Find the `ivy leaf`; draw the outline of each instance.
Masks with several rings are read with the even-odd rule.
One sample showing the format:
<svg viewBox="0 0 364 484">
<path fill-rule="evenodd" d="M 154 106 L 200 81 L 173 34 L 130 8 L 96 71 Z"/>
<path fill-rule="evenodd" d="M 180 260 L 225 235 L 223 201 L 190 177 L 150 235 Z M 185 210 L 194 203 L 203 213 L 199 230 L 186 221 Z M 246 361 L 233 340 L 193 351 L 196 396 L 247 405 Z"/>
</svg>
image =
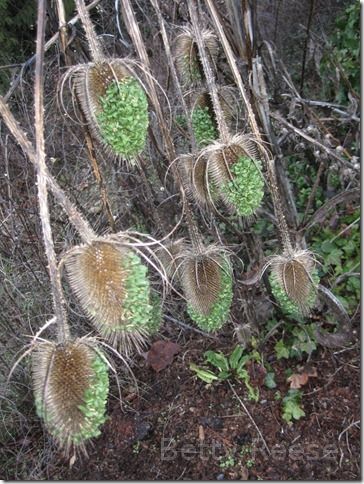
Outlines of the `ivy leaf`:
<svg viewBox="0 0 364 484">
<path fill-rule="evenodd" d="M 275 381 L 275 373 L 273 372 L 268 372 L 266 375 L 264 382 L 265 386 L 270 389 L 273 389 L 277 387 L 277 385 Z"/>
<path fill-rule="evenodd" d="M 277 358 L 280 359 L 284 358 L 287 359 L 289 358 L 290 352 L 289 347 L 287 347 L 282 339 L 275 344 L 275 350 Z"/>
</svg>

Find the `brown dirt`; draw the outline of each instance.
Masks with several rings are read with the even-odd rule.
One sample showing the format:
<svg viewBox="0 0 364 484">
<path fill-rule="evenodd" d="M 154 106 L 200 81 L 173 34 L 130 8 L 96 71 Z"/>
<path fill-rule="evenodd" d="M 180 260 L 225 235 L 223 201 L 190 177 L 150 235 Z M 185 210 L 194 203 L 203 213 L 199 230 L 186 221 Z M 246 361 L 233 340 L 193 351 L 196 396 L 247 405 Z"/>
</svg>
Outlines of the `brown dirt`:
<svg viewBox="0 0 364 484">
<path fill-rule="evenodd" d="M 320 349 L 311 357 L 310 366 L 317 369 L 318 376 L 310 379 L 304 388 L 303 405 L 306 416 L 290 426 L 283 421 L 281 415 L 281 400 L 274 399 L 277 389 L 283 396 L 288 390 L 285 373 L 287 367 L 295 371 L 302 363 L 295 360 L 276 361 L 272 347 L 265 348 L 264 355 L 275 369 L 278 387 L 272 390 L 260 385 L 260 396 L 258 404 L 248 401 L 244 384 L 232 380 L 235 389 L 253 418 L 269 448 L 269 455 L 253 424 L 231 390 L 227 381 L 210 386 L 195 377 L 189 367 L 190 362 L 202 363 L 204 349 L 214 349 L 229 353 L 235 346 L 226 344 L 226 337 L 215 343 L 193 334 L 181 344 L 182 350 L 168 368 L 157 373 L 151 369 L 142 357 L 136 362 L 135 373 L 139 383 L 139 396 L 125 386 L 122 390 L 124 404 L 122 410 L 118 402 L 110 406 L 109 417 L 102 434 L 89 451 L 89 458 L 78 458 L 72 468 L 59 456 L 47 465 L 47 479 L 92 480 L 223 480 L 357 480 L 360 475 L 360 431 L 357 423 L 360 418 L 359 386 L 360 382 L 359 358 L 357 346 L 341 351 Z M 262 383 L 258 376 L 254 383 Z"/>
</svg>

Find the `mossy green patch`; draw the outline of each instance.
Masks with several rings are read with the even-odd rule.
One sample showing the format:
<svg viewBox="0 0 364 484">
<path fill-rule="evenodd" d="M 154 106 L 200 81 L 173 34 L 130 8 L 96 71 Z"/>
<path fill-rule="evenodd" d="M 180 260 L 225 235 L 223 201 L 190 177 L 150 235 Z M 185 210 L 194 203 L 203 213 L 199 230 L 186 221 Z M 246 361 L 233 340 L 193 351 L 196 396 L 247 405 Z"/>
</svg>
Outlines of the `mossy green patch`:
<svg viewBox="0 0 364 484">
<path fill-rule="evenodd" d="M 146 141 L 148 125 L 148 101 L 145 93 L 138 81 L 131 77 L 127 77 L 119 81 L 115 81 L 111 82 L 107 89 L 105 94 L 100 99 L 100 103 L 102 107 L 101 112 L 97 114 L 97 119 L 103 140 L 108 144 L 115 153 L 131 160 L 143 151 Z"/>
<path fill-rule="evenodd" d="M 264 195 L 264 180 L 261 171 L 261 162 L 247 157 L 242 156 L 229 168 L 233 179 L 226 183 L 221 187 L 221 191 L 224 193 L 227 199 L 235 208 L 238 214 L 239 215 L 248 216 L 253 214 L 260 205 Z"/>
<path fill-rule="evenodd" d="M 187 311 L 192 320 L 196 323 L 198 327 L 205 331 L 210 332 L 216 331 L 222 327 L 228 318 L 233 295 L 233 283 L 231 269 L 229 263 L 224 263 L 221 268 L 221 291 L 209 314 L 205 315 L 198 313 L 189 303 L 187 306 Z"/>
<path fill-rule="evenodd" d="M 211 114 L 209 110 L 208 106 L 196 106 L 192 113 L 192 126 L 196 141 L 197 145 L 201 148 L 206 146 L 213 140 L 217 139 L 218 135 L 213 116 Z"/>
</svg>

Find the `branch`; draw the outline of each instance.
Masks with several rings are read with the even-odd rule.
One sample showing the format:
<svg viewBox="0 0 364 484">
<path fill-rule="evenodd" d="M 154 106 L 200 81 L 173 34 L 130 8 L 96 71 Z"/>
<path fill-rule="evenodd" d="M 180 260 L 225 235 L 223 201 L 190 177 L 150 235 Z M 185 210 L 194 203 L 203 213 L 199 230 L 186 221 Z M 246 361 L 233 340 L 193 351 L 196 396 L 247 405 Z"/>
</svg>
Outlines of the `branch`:
<svg viewBox="0 0 364 484">
<path fill-rule="evenodd" d="M 44 45 L 45 15 L 45 6 L 46 0 L 39 0 L 38 5 L 37 36 L 35 74 L 34 95 L 35 117 L 36 149 L 36 163 L 39 209 L 44 243 L 47 259 L 53 299 L 53 304 L 57 322 L 58 334 L 58 342 L 64 342 L 69 336 L 69 329 L 67 323 L 62 286 L 55 253 L 51 228 L 47 189 L 47 180 L 45 174 L 46 167 L 45 163 L 44 118 L 43 83 Z"/>
</svg>

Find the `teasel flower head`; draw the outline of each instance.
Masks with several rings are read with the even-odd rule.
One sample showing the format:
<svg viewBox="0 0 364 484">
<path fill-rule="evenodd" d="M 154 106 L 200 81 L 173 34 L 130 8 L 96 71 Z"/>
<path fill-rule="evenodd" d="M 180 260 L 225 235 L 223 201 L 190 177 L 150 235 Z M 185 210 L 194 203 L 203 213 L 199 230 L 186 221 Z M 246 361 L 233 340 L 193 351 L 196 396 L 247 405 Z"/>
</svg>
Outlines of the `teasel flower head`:
<svg viewBox="0 0 364 484">
<path fill-rule="evenodd" d="M 36 410 L 38 415 L 44 422 L 46 428 L 61 447 L 68 453 L 73 450 L 80 449 L 86 453 L 85 445 L 88 440 L 100 435 L 102 426 L 106 419 L 106 406 L 109 388 L 108 365 L 102 352 L 91 338 L 80 338 L 59 343 L 46 341 L 38 342 L 32 353 L 32 376 Z"/>
<path fill-rule="evenodd" d="M 239 215 L 246 216 L 253 215 L 261 203 L 264 195 L 264 180 L 262 172 L 262 165 L 258 158 L 258 152 L 257 147 L 253 139 L 248 135 L 234 135 L 225 143 L 218 141 L 205 148 L 202 152 L 208 159 L 208 171 L 212 181 L 218 188 L 221 198 L 228 207 Z"/>
<path fill-rule="evenodd" d="M 273 294 L 282 308 L 286 312 L 292 315 L 298 314 L 307 315 L 316 302 L 317 288 L 319 281 L 313 254 L 307 250 L 295 250 L 289 253 L 285 252 L 281 255 L 274 256 L 268 261 L 263 270 L 267 267 L 271 267 L 270 281 Z"/>
<path fill-rule="evenodd" d="M 179 267 L 180 280 L 187 303 L 187 311 L 191 318 L 199 327 L 205 331 L 211 332 L 216 331 L 222 327 L 228 319 L 233 295 L 233 281 L 232 270 L 229 259 L 228 253 L 216 246 L 212 245 L 204 248 L 198 252 L 192 248 L 187 249 L 180 254 L 180 259 L 181 263 Z"/>
<path fill-rule="evenodd" d="M 207 168 L 207 159 L 203 155 L 197 154 L 186 154 L 180 156 L 178 160 L 178 168 L 181 174 L 184 186 L 187 196 L 197 204 L 200 208 L 205 209 L 209 208 L 218 197 L 217 190 L 209 176 Z"/>
<path fill-rule="evenodd" d="M 76 66 L 67 71 L 62 84 L 62 87 L 70 76 L 74 81 L 76 92 L 83 112 L 92 134 L 108 154 L 128 162 L 132 165 L 137 164 L 137 158 L 145 148 L 149 123 L 147 96 L 139 79 L 130 62 L 122 59 L 109 60 L 105 60 Z"/>
<path fill-rule="evenodd" d="M 192 87 L 202 82 L 202 69 L 198 52 L 197 44 L 190 26 L 183 27 L 182 33 L 177 36 L 175 42 L 175 59 L 176 67 L 181 83 L 185 87 Z M 205 46 L 213 62 L 215 62 L 219 51 L 219 46 L 217 38 L 211 30 L 203 29 L 202 35 Z"/>
<path fill-rule="evenodd" d="M 151 290 L 147 267 L 139 254 L 134 251 L 129 245 L 117 244 L 110 240 L 103 238 L 98 238 L 90 243 L 72 249 L 65 258 L 65 265 L 71 287 L 78 299 L 84 311 L 94 324 L 101 335 L 126 355 L 135 347 L 138 351 L 152 331 L 150 325 L 155 326 L 155 322 L 151 323 L 153 308 L 151 301 Z"/>
</svg>

